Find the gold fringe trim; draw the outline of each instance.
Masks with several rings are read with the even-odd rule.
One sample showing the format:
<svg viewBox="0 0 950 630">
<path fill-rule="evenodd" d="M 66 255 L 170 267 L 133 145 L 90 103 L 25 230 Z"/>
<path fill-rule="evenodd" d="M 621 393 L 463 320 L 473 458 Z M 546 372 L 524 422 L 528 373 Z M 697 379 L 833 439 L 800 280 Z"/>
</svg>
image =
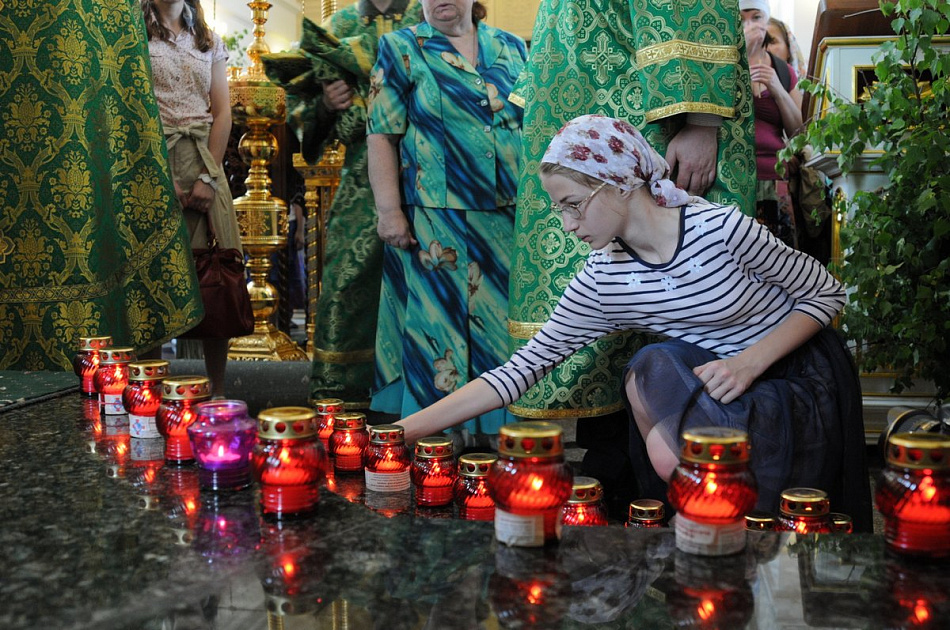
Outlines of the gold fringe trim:
<svg viewBox="0 0 950 630">
<path fill-rule="evenodd" d="M 554 419 L 577 418 L 586 418 L 600 416 L 615 412 L 623 408 L 623 401 L 608 406 L 578 409 L 536 409 L 524 407 L 513 404 L 507 407 L 508 411 L 514 415 L 521 417 L 536 419 Z"/>
<path fill-rule="evenodd" d="M 516 339 L 529 340 L 542 329 L 545 323 L 527 322 L 521 322 L 515 321 L 508 319 L 508 333 L 510 337 Z M 613 336 L 621 334 L 627 331 L 620 331 L 607 334 L 597 340 L 598 341 L 611 338 Z"/>
<path fill-rule="evenodd" d="M 374 360 L 375 353 L 374 349 L 361 350 L 345 352 L 332 351 L 319 348 L 313 348 L 313 359 L 320 362 L 341 364 L 362 363 L 370 362 Z"/>
<path fill-rule="evenodd" d="M 524 97 L 521 96 L 514 93 L 510 93 L 507 100 L 522 109 L 524 109 L 526 105 L 526 101 Z"/>
<path fill-rule="evenodd" d="M 740 58 L 738 48 L 734 46 L 719 45 L 715 46 L 699 44 L 683 40 L 675 39 L 638 50 L 636 54 L 636 64 L 642 68 L 664 63 L 673 59 L 683 59 L 707 63 L 730 64 L 738 63 Z"/>
<path fill-rule="evenodd" d="M 685 102 L 653 109 L 645 113 L 645 119 L 648 123 L 674 115 L 685 113 L 704 113 L 715 114 L 727 118 L 734 118 L 736 113 L 734 107 L 728 107 L 700 102 Z"/>
</svg>

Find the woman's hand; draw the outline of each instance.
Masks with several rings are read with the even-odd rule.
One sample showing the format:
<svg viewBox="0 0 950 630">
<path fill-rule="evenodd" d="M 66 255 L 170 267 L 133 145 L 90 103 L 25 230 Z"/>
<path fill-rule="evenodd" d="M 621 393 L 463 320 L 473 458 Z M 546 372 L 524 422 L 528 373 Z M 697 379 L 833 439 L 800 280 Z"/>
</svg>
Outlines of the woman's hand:
<svg viewBox="0 0 950 630">
<path fill-rule="evenodd" d="M 210 209 L 215 197 L 215 191 L 211 186 L 200 180 L 196 180 L 193 185 L 191 192 L 186 202 L 185 206 L 198 212 L 205 213 Z"/>
<path fill-rule="evenodd" d="M 382 241 L 390 245 L 402 249 L 408 249 L 412 246 L 417 245 L 417 241 L 413 236 L 410 229 L 409 223 L 405 214 L 401 209 L 384 210 L 378 210 L 378 218 L 377 231 Z"/>
<path fill-rule="evenodd" d="M 335 111 L 341 111 L 349 108 L 353 103 L 354 90 L 342 79 L 323 84 L 323 104 L 328 110 Z"/>
<path fill-rule="evenodd" d="M 736 356 L 712 361 L 694 368 L 693 372 L 703 382 L 705 391 L 714 399 L 726 404 L 735 400 L 746 391 L 761 373 L 743 360 L 740 354 Z"/>
<path fill-rule="evenodd" d="M 752 83 L 758 83 L 764 85 L 769 91 L 773 95 L 781 93 L 786 91 L 778 75 L 770 64 L 754 64 L 750 66 L 750 75 Z"/>
<path fill-rule="evenodd" d="M 174 182 L 175 195 L 179 202 L 182 209 L 187 208 L 188 204 L 189 195 L 181 188 L 177 181 Z"/>
</svg>

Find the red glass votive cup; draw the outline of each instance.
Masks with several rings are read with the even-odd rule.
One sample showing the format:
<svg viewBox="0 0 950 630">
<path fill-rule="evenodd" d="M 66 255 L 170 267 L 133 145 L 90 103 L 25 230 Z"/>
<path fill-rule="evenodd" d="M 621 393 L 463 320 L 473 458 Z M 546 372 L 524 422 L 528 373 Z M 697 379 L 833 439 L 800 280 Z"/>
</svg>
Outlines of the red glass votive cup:
<svg viewBox="0 0 950 630">
<path fill-rule="evenodd" d="M 365 489 L 370 492 L 400 492 L 407 491 L 411 485 L 410 470 L 411 460 L 408 448 L 405 443 L 403 427 L 395 424 L 374 425 L 369 428 L 369 443 L 364 456 Z"/>
<path fill-rule="evenodd" d="M 780 531 L 788 531 L 803 535 L 807 534 L 832 533 L 834 530 L 830 515 L 830 504 L 827 493 L 821 490 L 812 488 L 793 488 L 784 490 L 781 494 L 778 523 Z"/>
<path fill-rule="evenodd" d="M 780 531 L 781 529 L 779 522 L 776 516 L 768 512 L 759 510 L 754 510 L 745 515 L 745 528 L 749 531 Z"/>
<path fill-rule="evenodd" d="M 340 473 L 362 472 L 364 468 L 363 463 L 364 454 L 369 442 L 369 434 L 366 428 L 366 419 L 364 413 L 346 412 L 335 415 L 333 433 L 330 437 L 330 446 L 329 450 L 335 472 Z"/>
<path fill-rule="evenodd" d="M 677 513 L 675 521 L 676 547 L 682 551 L 699 555 L 720 556 L 737 553 L 744 549 L 746 541 L 744 516 L 754 508 L 757 498 L 757 490 L 754 478 L 749 468 L 749 448 L 747 435 L 741 431 L 718 427 L 710 427 L 685 431 L 682 437 L 684 444 L 679 465 L 675 468 L 668 485 L 668 499 Z"/>
<path fill-rule="evenodd" d="M 112 336 L 94 336 L 90 337 L 81 337 L 79 341 L 79 349 L 73 360 L 74 373 L 80 378 L 80 391 L 84 396 L 97 397 L 98 393 L 95 386 L 94 379 L 99 366 L 100 356 L 100 351 L 112 345 Z"/>
<path fill-rule="evenodd" d="M 306 513 L 315 508 L 319 500 L 319 487 L 326 475 L 329 464 L 326 452 L 317 436 L 317 417 L 312 409 L 304 407 L 276 407 L 259 412 L 258 442 L 254 447 L 251 458 L 254 476 L 260 485 L 261 495 L 261 508 L 264 515 L 282 518 Z"/>
<path fill-rule="evenodd" d="M 571 495 L 573 475 L 564 458 L 562 428 L 554 423 L 532 421 L 513 423 L 499 429 L 499 458 L 492 467 L 489 476 L 490 492 L 496 504 L 494 524 L 496 540 L 508 545 L 534 547 L 557 541 L 560 537 L 560 512 Z"/>
<path fill-rule="evenodd" d="M 199 471 L 199 481 L 202 487 L 213 490 L 234 490 L 247 487 L 251 482 L 250 457 L 257 438 L 257 423 L 249 417 L 246 402 L 235 400 L 220 400 L 199 403 L 194 408 L 198 418 L 186 429 Z"/>
<path fill-rule="evenodd" d="M 484 521 L 493 521 L 495 512 L 495 504 L 489 491 L 488 478 L 491 468 L 498 458 L 496 454 L 482 453 L 473 453 L 460 456 L 458 463 L 458 476 L 454 484 L 454 499 L 459 511 L 459 517 L 465 520 Z"/>
<path fill-rule="evenodd" d="M 129 364 L 135 360 L 134 348 L 130 347 L 119 347 L 113 346 L 100 351 L 99 367 L 94 378 L 95 387 L 98 392 L 100 404 L 105 415 L 125 415 L 127 411 L 123 404 L 123 393 L 129 381 Z"/>
<path fill-rule="evenodd" d="M 628 507 L 628 518 L 624 526 L 628 528 L 649 529 L 657 529 L 664 528 L 665 508 L 663 502 L 652 499 L 638 499 L 631 502 Z"/>
<path fill-rule="evenodd" d="M 607 526 L 609 521 L 606 507 L 603 501 L 604 491 L 599 481 L 591 477 L 579 476 L 574 478 L 571 495 L 566 504 L 562 507 L 561 516 L 561 524 L 565 526 Z"/>
<path fill-rule="evenodd" d="M 935 558 L 950 558 L 950 454 L 950 437 L 934 433 L 899 433 L 891 436 L 887 443 L 885 456 L 886 464 L 876 485 L 876 504 L 884 519 L 884 534 L 887 548 L 902 555 Z"/>
<path fill-rule="evenodd" d="M 166 378 L 162 384 L 162 398 L 156 417 L 157 428 L 166 441 L 165 454 L 166 463 L 180 465 L 194 462 L 194 456 L 186 429 L 198 418 L 194 406 L 211 399 L 211 389 L 210 380 L 203 376 L 177 376 Z"/>
<path fill-rule="evenodd" d="M 831 520 L 833 532 L 849 534 L 853 533 L 854 528 L 853 523 L 853 519 L 848 515 L 841 513 L 832 512 L 829 516 Z"/>
<path fill-rule="evenodd" d="M 161 383 L 169 374 L 169 362 L 164 360 L 143 360 L 129 363 L 129 382 L 123 393 L 123 404 L 129 415 L 130 433 L 133 438 L 142 438 L 147 439 L 160 437 L 156 421 L 157 412 L 161 403 L 162 393 Z"/>
<path fill-rule="evenodd" d="M 415 491 L 415 501 L 417 506 L 426 507 L 436 507 L 450 505 L 453 500 L 453 488 L 457 474 L 457 469 L 452 442 L 448 437 L 435 436 L 423 438 L 417 441 L 415 448 L 415 458 L 412 463 L 411 477 Z"/>
<path fill-rule="evenodd" d="M 329 441 L 334 429 L 334 421 L 337 414 L 345 412 L 344 401 L 336 398 L 328 398 L 314 401 L 310 403 L 316 412 L 318 425 L 318 437 L 322 443 L 325 449 L 329 452 Z"/>
</svg>

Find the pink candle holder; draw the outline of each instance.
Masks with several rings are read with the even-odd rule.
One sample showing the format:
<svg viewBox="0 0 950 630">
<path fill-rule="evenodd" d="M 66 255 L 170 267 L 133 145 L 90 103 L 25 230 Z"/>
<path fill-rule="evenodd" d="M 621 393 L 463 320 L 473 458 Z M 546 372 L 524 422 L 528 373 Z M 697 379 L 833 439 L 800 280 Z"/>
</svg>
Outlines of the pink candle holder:
<svg viewBox="0 0 950 630">
<path fill-rule="evenodd" d="M 186 429 L 199 470 L 199 480 L 201 487 L 213 490 L 235 490 L 247 487 L 251 480 L 250 456 L 256 442 L 257 432 L 257 423 L 249 417 L 246 402 L 235 400 L 220 400 L 201 403 L 195 406 L 196 420 Z"/>
</svg>

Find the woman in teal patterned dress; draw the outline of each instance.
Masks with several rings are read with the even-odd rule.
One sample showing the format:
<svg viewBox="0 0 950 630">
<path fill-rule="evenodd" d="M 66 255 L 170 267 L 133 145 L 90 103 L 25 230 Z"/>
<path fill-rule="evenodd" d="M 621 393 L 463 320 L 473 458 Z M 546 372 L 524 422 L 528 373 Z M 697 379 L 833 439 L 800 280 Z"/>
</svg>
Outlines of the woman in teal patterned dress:
<svg viewBox="0 0 950 630">
<path fill-rule="evenodd" d="M 376 351 L 376 383 L 371 409 L 406 416 L 449 394 L 507 355 L 506 328 L 507 295 L 521 140 L 521 110 L 506 99 L 526 60 L 526 46 L 520 38 L 484 24 L 485 8 L 471 0 L 422 0 L 425 23 L 383 36 L 371 79 L 368 133 L 370 179 L 376 202 L 380 236 L 386 244 Z M 471 420 L 463 427 L 471 433 L 491 434 L 512 417 L 504 410 Z"/>
</svg>

